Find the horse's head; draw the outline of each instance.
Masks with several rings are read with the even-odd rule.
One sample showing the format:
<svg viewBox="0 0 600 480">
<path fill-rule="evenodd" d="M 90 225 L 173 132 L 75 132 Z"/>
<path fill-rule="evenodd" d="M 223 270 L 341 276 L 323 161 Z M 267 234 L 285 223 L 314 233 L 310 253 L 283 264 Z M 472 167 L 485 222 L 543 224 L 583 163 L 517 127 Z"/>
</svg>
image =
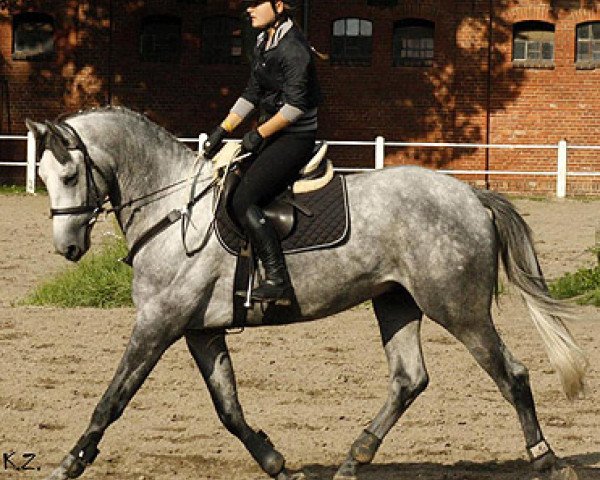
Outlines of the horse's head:
<svg viewBox="0 0 600 480">
<path fill-rule="evenodd" d="M 71 261 L 77 261 L 86 253 L 90 246 L 90 233 L 97 216 L 102 210 L 103 201 L 107 193 L 107 181 L 90 157 L 87 148 L 74 128 L 66 123 L 57 124 L 47 121 L 40 123 L 26 120 L 27 127 L 33 134 L 36 140 L 38 158 L 40 159 L 39 174 L 46 186 L 49 194 L 51 207 L 50 212 L 53 222 L 53 237 L 56 251 Z"/>
</svg>

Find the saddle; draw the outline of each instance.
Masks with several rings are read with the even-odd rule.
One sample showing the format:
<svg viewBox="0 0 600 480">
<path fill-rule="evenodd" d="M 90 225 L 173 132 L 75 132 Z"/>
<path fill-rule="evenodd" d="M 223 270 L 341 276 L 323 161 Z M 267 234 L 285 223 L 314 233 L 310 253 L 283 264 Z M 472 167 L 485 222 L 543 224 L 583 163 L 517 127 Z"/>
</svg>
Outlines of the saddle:
<svg viewBox="0 0 600 480">
<path fill-rule="evenodd" d="M 287 254 L 316 249 L 332 247 L 343 242 L 349 230 L 349 218 L 344 177 L 334 174 L 331 162 L 325 158 L 328 145 L 322 144 L 316 148 L 314 156 L 301 172 L 297 181 L 263 210 L 273 225 L 282 243 L 283 252 Z M 233 194 L 242 177 L 242 169 L 230 161 L 240 153 L 239 144 L 227 143 L 214 159 L 215 165 L 214 171 L 224 176 L 223 184 L 216 200 L 215 230 L 220 243 L 230 254 L 238 255 L 247 244 L 247 239 L 234 216 L 230 207 Z"/>
</svg>

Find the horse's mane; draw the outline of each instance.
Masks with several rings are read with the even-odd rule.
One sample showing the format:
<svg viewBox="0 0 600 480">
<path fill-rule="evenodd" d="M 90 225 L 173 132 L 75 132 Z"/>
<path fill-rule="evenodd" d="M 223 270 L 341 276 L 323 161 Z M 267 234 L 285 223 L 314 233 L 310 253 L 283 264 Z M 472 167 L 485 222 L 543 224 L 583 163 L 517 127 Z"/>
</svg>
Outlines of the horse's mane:
<svg viewBox="0 0 600 480">
<path fill-rule="evenodd" d="M 161 136 L 170 139 L 187 150 L 191 150 L 188 146 L 183 143 L 174 135 L 163 127 L 149 119 L 146 115 L 123 106 L 118 106 L 106 105 L 108 106 L 95 107 L 71 113 L 62 114 L 55 120 L 58 122 L 63 122 L 69 119 L 96 114 L 111 114 L 122 115 L 136 119 L 152 130 L 157 138 Z"/>
</svg>

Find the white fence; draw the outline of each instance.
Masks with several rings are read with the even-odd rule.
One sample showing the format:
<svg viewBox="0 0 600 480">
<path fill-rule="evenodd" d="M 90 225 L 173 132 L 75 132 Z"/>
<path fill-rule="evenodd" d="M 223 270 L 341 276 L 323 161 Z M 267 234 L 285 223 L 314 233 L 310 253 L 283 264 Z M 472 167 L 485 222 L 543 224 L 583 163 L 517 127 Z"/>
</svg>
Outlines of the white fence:
<svg viewBox="0 0 600 480">
<path fill-rule="evenodd" d="M 507 149 L 515 150 L 522 149 L 550 150 L 555 151 L 554 156 L 556 162 L 551 170 L 543 171 L 475 170 L 437 170 L 446 174 L 475 175 L 545 176 L 556 176 L 556 196 L 563 199 L 566 195 L 568 177 L 600 177 L 600 172 L 588 171 L 572 172 L 568 170 L 568 150 L 600 150 L 600 146 L 578 145 L 569 145 L 564 139 L 555 144 L 538 145 L 534 144 L 490 144 L 456 143 L 412 142 L 402 142 L 386 141 L 383 137 L 379 136 L 372 141 L 325 141 L 332 146 L 369 146 L 374 148 L 374 155 L 375 163 L 373 168 L 339 168 L 335 170 L 346 172 L 353 172 L 384 168 L 384 161 L 386 148 L 401 148 L 408 147 L 431 148 Z M 26 191 L 34 194 L 36 183 L 36 158 L 35 143 L 32 133 L 26 135 L 0 135 L 0 141 L 27 141 L 27 153 L 26 160 L 22 162 L 8 162 L 0 158 L 0 167 L 11 167 L 20 166 L 26 168 Z M 202 134 L 197 137 L 178 139 L 183 142 L 197 144 L 200 149 L 207 135 Z"/>
</svg>

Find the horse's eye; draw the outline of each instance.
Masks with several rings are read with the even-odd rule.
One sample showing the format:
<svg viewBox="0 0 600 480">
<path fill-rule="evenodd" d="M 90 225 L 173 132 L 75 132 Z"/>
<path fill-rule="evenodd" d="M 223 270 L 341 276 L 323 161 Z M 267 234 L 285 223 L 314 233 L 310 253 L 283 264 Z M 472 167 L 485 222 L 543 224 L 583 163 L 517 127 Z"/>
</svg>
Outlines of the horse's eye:
<svg viewBox="0 0 600 480">
<path fill-rule="evenodd" d="M 75 173 L 73 174 L 68 176 L 63 179 L 63 183 L 68 186 L 72 186 L 76 184 L 77 183 L 78 175 L 79 174 Z"/>
</svg>

